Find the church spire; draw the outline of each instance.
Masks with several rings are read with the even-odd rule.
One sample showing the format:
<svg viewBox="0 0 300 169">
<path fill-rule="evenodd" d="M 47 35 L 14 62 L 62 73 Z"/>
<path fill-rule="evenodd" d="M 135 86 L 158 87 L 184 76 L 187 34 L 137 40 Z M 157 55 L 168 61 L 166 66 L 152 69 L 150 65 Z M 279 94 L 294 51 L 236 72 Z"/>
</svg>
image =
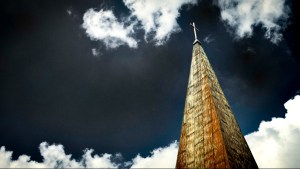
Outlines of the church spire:
<svg viewBox="0 0 300 169">
<path fill-rule="evenodd" d="M 258 168 L 254 158 L 241 131 L 227 100 L 221 88 L 217 78 L 201 45 L 197 38 L 195 24 L 193 23 L 195 37 L 195 41 L 193 47 L 192 59 L 184 111 L 176 166 L 177 169 L 186 168 Z"/>
</svg>

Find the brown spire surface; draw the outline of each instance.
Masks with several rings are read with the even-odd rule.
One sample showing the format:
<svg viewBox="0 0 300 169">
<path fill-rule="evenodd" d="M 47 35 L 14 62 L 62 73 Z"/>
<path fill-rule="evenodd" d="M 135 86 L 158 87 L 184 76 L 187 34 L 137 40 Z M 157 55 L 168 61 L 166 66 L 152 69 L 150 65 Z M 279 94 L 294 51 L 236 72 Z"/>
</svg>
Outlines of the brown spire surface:
<svg viewBox="0 0 300 169">
<path fill-rule="evenodd" d="M 187 92 L 182 125 L 176 168 L 258 168 L 258 167 L 244 137 L 220 86 L 216 76 L 199 41 L 196 39 L 193 45 L 193 51 Z"/>
</svg>

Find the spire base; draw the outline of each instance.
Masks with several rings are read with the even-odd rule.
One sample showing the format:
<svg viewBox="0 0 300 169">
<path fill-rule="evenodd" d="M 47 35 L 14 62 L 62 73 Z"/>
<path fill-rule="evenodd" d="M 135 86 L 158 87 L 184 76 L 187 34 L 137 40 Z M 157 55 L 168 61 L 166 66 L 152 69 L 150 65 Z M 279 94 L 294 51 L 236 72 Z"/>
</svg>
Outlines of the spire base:
<svg viewBox="0 0 300 169">
<path fill-rule="evenodd" d="M 195 42 L 194 40 L 193 45 L 196 45 L 194 44 L 199 43 L 201 46 L 201 42 L 197 39 L 195 39 Z"/>
</svg>

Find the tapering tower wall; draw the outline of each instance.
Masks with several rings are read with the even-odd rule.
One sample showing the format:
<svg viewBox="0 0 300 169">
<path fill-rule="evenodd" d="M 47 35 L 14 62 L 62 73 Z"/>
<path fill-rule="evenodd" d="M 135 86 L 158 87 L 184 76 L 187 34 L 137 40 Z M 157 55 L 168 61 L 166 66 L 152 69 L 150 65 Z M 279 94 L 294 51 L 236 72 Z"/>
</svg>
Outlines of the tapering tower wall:
<svg viewBox="0 0 300 169">
<path fill-rule="evenodd" d="M 215 74 L 201 45 L 197 39 L 194 43 L 189 79 L 181 131 L 178 155 L 177 159 L 176 168 L 258 168 L 250 150 L 226 99 Z"/>
</svg>

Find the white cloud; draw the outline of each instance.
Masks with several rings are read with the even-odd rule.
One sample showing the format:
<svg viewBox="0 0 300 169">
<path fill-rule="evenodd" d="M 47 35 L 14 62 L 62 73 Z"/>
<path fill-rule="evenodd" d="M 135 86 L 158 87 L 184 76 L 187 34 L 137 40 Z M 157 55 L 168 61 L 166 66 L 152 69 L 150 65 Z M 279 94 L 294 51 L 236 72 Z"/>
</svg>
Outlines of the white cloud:
<svg viewBox="0 0 300 169">
<path fill-rule="evenodd" d="M 171 34 L 177 32 L 181 30 L 176 20 L 180 15 L 179 11 L 182 6 L 188 4 L 194 5 L 197 4 L 197 0 L 142 0 L 144 1 L 138 0 L 123 0 L 124 4 L 130 9 L 132 17 L 136 17 L 140 21 L 145 32 L 145 38 L 146 42 L 149 38 L 151 38 L 156 41 L 156 45 L 160 45 L 169 39 Z M 152 37 L 152 33 L 154 36 Z"/>
<path fill-rule="evenodd" d="M 24 155 L 19 156 L 18 160 L 12 160 L 12 152 L 5 150 L 5 148 L 3 145 L 0 149 L 0 168 L 96 168 L 94 167 L 101 168 L 116 168 L 120 165 L 115 163 L 111 160 L 113 156 L 110 154 L 96 155 L 92 156 L 93 149 L 87 149 L 79 162 L 71 158 L 71 155 L 65 155 L 64 149 L 62 145 L 50 145 L 45 142 L 41 143 L 39 148 L 41 154 L 43 158 L 43 162 L 38 162 L 30 160 L 30 156 Z"/>
<path fill-rule="evenodd" d="M 249 146 L 255 158 L 257 163 L 260 168 L 300 168 L 300 140 L 300 95 L 297 95 L 292 99 L 286 102 L 284 105 L 288 112 L 285 114 L 285 118 L 274 118 L 270 121 L 262 121 L 259 127 L 258 131 L 249 134 L 245 136 Z"/>
<path fill-rule="evenodd" d="M 68 11 L 66 11 L 68 15 L 71 15 L 72 13 L 73 12 L 69 9 L 66 10 Z"/>
<path fill-rule="evenodd" d="M 0 149 L 0 168 L 117 168 L 121 166 L 125 166 L 126 167 L 131 166 L 135 168 L 139 167 L 144 168 L 163 168 L 174 168 L 175 166 L 176 159 L 178 147 L 178 143 L 176 141 L 165 147 L 156 149 L 152 151 L 150 156 L 144 158 L 138 155 L 130 161 L 124 162 L 114 162 L 114 159 L 122 159 L 122 155 L 119 153 L 115 155 L 105 153 L 101 155 L 92 155 L 94 149 L 86 149 L 80 160 L 72 159 L 72 155 L 66 154 L 62 145 L 50 145 L 45 142 L 41 143 L 39 147 L 40 152 L 43 158 L 43 162 L 37 162 L 30 159 L 30 156 L 24 155 L 19 156 L 17 160 L 13 160 L 12 157 L 13 152 L 6 150 L 3 145 Z"/>
<path fill-rule="evenodd" d="M 99 56 L 100 53 L 98 49 L 94 48 L 92 48 L 92 55 L 95 56 Z"/>
<path fill-rule="evenodd" d="M 125 44 L 132 48 L 136 48 L 137 46 L 137 42 L 132 36 L 131 38 L 132 33 L 134 33 L 133 27 L 134 23 L 131 24 L 127 26 L 125 26 L 126 22 L 119 22 L 111 10 L 105 10 L 95 11 L 94 9 L 90 9 L 85 12 L 85 13 L 83 17 L 83 22 L 82 27 L 86 30 L 86 34 L 93 40 L 99 40 L 103 42 L 108 48 L 115 48 Z"/>
<path fill-rule="evenodd" d="M 214 39 L 210 37 L 212 36 L 210 34 L 204 38 L 204 39 L 202 40 L 208 44 L 214 41 Z"/>
<path fill-rule="evenodd" d="M 123 0 L 124 3 L 130 11 L 131 15 L 124 17 L 122 21 L 118 21 L 112 10 L 105 10 L 95 11 L 94 9 L 90 9 L 86 11 L 83 17 L 83 22 L 82 26 L 86 31 L 87 35 L 93 40 L 97 40 L 101 41 L 109 48 L 115 48 L 121 45 L 127 45 L 132 48 L 136 48 L 139 41 L 132 36 L 137 30 L 144 30 L 145 32 L 144 38 L 146 41 L 154 41 L 156 45 L 162 45 L 169 39 L 171 34 L 178 32 L 181 30 L 177 22 L 177 19 L 180 15 L 179 11 L 183 5 L 193 5 L 197 4 L 197 0 L 143 0 L 145 1 L 137 0 Z"/>
<path fill-rule="evenodd" d="M 284 0 L 219 0 L 218 5 L 221 10 L 221 19 L 227 23 L 234 31 L 237 39 L 245 37 L 251 37 L 253 32 L 253 27 L 260 25 L 265 29 L 265 38 L 270 39 L 271 42 L 275 44 L 282 40 L 282 36 L 281 32 L 285 27 L 289 12 L 289 9 Z"/>
<path fill-rule="evenodd" d="M 151 152 L 151 156 L 145 157 L 145 158 L 138 155 L 132 160 L 132 168 L 175 168 L 178 150 L 178 144 L 176 141 L 172 143 L 167 147 L 159 148 L 155 149 Z"/>
</svg>

